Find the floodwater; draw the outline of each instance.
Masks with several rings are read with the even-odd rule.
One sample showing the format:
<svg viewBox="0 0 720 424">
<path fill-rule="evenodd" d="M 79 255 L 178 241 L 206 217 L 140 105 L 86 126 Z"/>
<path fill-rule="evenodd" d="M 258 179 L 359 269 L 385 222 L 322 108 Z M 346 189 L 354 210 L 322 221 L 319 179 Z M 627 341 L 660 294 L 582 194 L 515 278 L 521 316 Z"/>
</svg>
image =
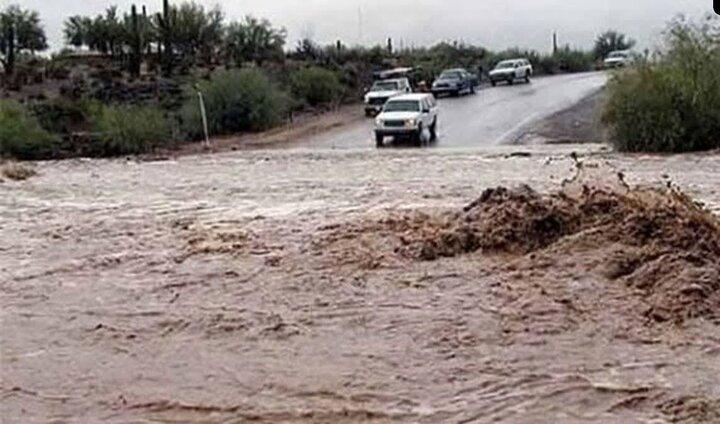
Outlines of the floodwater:
<svg viewBox="0 0 720 424">
<path fill-rule="evenodd" d="M 720 418 L 720 327 L 711 314 L 661 325 L 642 320 L 646 300 L 641 289 L 608 279 L 592 265 L 601 259 L 583 249 L 554 256 L 470 253 L 429 262 L 399 256 L 382 233 L 364 225 L 408 214 L 426 215 L 461 209 L 490 187 L 526 184 L 543 193 L 556 190 L 575 170 L 569 151 L 577 150 L 588 168 L 612 175 L 622 171 L 628 184 L 661 186 L 671 181 L 717 214 L 720 210 L 720 156 L 716 154 L 672 156 L 618 155 L 592 145 L 523 147 L 519 156 L 511 146 L 482 151 L 422 150 L 362 152 L 251 151 L 150 162 L 118 160 L 73 160 L 38 164 L 39 175 L 26 181 L 0 183 L 1 410 L 4 423 L 89 423 L 392 422 L 425 423 L 505 422 L 602 423 L 718 422 Z"/>
</svg>

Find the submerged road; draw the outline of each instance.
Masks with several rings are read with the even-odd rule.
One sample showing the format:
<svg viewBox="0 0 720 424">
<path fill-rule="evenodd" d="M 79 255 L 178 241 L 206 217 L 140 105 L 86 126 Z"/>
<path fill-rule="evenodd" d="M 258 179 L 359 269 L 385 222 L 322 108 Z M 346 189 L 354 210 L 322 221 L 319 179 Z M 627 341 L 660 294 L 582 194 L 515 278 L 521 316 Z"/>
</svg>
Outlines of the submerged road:
<svg viewBox="0 0 720 424">
<path fill-rule="evenodd" d="M 517 138 L 527 128 L 535 122 L 574 105 L 606 84 L 607 74 L 600 72 L 534 78 L 530 84 L 519 82 L 511 86 L 502 84 L 496 87 L 484 86 L 474 95 L 468 95 L 457 98 L 440 98 L 440 103 L 439 139 L 434 145 L 438 147 L 461 148 L 486 147 L 511 142 Z M 375 148 L 372 133 L 373 120 L 369 118 L 312 137 L 295 146 L 301 148 L 342 149 Z M 363 111 L 358 109 L 359 115 Z"/>
</svg>

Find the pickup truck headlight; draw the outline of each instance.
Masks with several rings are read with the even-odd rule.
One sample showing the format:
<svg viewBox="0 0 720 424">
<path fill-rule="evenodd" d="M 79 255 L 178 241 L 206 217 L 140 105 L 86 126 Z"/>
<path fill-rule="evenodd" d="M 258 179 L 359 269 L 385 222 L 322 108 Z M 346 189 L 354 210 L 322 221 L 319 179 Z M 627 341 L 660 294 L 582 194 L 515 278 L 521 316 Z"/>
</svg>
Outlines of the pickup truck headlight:
<svg viewBox="0 0 720 424">
<path fill-rule="evenodd" d="M 377 127 L 381 127 L 385 124 L 384 123 L 382 119 L 376 119 L 376 121 L 375 122 Z"/>
<path fill-rule="evenodd" d="M 417 120 L 415 119 L 409 119 L 405 121 L 405 126 L 408 127 L 414 128 L 416 125 L 417 124 Z"/>
</svg>

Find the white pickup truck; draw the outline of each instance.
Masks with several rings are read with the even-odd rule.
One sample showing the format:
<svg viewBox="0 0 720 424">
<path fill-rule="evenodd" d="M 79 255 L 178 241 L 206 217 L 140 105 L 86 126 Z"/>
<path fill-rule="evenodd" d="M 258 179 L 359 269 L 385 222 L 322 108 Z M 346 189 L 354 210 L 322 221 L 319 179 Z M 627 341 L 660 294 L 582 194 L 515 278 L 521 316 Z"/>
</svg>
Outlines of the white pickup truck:
<svg viewBox="0 0 720 424">
<path fill-rule="evenodd" d="M 382 148 L 385 137 L 390 136 L 395 138 L 402 137 L 409 137 L 418 144 L 422 144 L 424 140 L 424 130 L 428 130 L 430 137 L 430 141 L 434 140 L 437 136 L 438 108 L 436 98 L 431 94 L 409 94 L 395 97 L 387 101 L 382 112 L 376 118 L 375 126 L 376 146 Z"/>
<path fill-rule="evenodd" d="M 378 114 L 389 99 L 401 95 L 411 93 L 412 91 L 410 83 L 407 78 L 400 78 L 398 79 L 392 79 L 376 81 L 364 98 L 366 116 L 373 116 Z"/>
</svg>

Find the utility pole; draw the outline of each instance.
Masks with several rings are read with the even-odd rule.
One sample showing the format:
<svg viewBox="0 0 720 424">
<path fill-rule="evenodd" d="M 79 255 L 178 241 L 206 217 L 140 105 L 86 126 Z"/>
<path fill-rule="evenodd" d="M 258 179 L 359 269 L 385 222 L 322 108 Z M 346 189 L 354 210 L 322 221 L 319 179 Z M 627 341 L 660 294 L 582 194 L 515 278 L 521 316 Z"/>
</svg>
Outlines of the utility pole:
<svg viewBox="0 0 720 424">
<path fill-rule="evenodd" d="M 553 32 L 553 55 L 557 54 L 558 48 L 558 41 L 557 32 Z"/>
</svg>

